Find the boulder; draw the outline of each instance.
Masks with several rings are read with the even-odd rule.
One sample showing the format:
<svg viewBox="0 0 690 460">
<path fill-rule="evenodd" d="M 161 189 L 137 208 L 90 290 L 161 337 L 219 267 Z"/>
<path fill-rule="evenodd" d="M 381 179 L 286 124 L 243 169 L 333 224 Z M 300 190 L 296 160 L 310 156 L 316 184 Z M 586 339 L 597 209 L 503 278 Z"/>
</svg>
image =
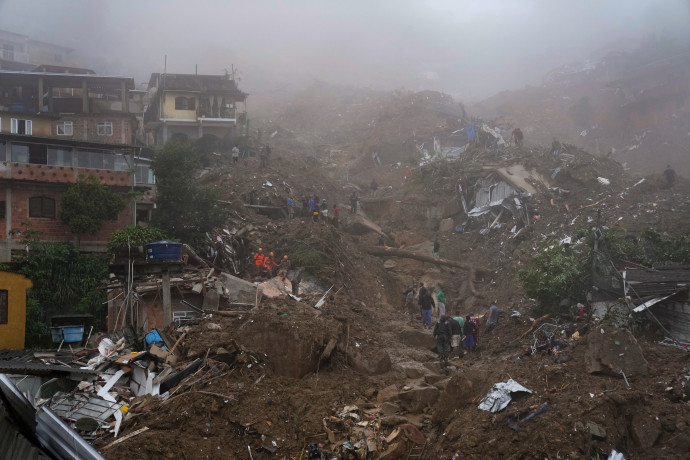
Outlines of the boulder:
<svg viewBox="0 0 690 460">
<path fill-rule="evenodd" d="M 635 414 L 632 418 L 629 429 L 633 440 L 637 445 L 645 449 L 653 447 L 661 434 L 659 424 L 651 417 L 640 414 Z"/>
<path fill-rule="evenodd" d="M 417 384 L 408 390 L 400 392 L 399 395 L 401 407 L 410 412 L 415 413 L 420 412 L 425 408 L 435 403 L 439 396 L 440 392 L 436 387 L 424 384 Z"/>
<path fill-rule="evenodd" d="M 400 406 L 394 403 L 390 402 L 385 402 L 380 405 L 380 408 L 381 412 L 384 416 L 388 415 L 392 415 L 400 411 Z"/>
<path fill-rule="evenodd" d="M 348 360 L 354 370 L 362 374 L 369 375 L 379 375 L 387 372 L 391 370 L 392 365 L 389 354 L 384 350 L 371 350 L 367 355 L 351 349 L 348 352 Z"/>
<path fill-rule="evenodd" d="M 420 329 L 406 328 L 398 332 L 399 339 L 406 345 L 417 348 L 432 349 L 436 344 L 436 340 L 430 332 Z"/>
<path fill-rule="evenodd" d="M 587 337 L 588 347 L 584 358 L 587 371 L 591 374 L 601 373 L 622 378 L 621 369 L 629 380 L 631 376 L 646 375 L 648 371 L 648 364 L 637 341 L 630 331 L 626 329 L 608 329 L 604 326 L 595 328 Z"/>
<path fill-rule="evenodd" d="M 404 362 L 399 364 L 399 368 L 403 371 L 408 379 L 419 379 L 430 373 L 429 370 L 420 363 L 415 361 L 416 362 Z"/>
<path fill-rule="evenodd" d="M 405 448 L 406 446 L 405 442 L 401 441 L 397 441 L 391 443 L 386 450 L 381 453 L 379 460 L 394 460 L 404 458 L 406 454 Z"/>
<path fill-rule="evenodd" d="M 383 403 L 387 402 L 396 401 L 399 399 L 397 386 L 393 384 L 380 390 L 377 395 L 377 403 Z"/>
</svg>

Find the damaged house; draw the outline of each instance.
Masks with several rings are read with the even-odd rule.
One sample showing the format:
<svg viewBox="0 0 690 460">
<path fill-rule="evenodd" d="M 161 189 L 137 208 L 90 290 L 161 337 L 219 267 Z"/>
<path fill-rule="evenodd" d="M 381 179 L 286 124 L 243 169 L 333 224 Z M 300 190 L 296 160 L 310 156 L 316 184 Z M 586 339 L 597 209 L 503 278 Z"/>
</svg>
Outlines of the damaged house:
<svg viewBox="0 0 690 460">
<path fill-rule="evenodd" d="M 670 267 L 655 270 L 647 269 L 626 269 L 623 273 L 623 290 L 626 297 L 634 306 L 633 311 L 640 312 L 647 310 L 658 319 L 664 329 L 667 337 L 676 342 L 690 344 L 690 297 L 688 289 L 690 285 L 690 267 Z"/>
<path fill-rule="evenodd" d="M 487 227 L 481 231 L 487 231 L 498 225 L 502 217 L 509 215 L 523 227 L 529 225 L 529 215 L 527 207 L 527 200 L 538 191 L 529 181 L 538 182 L 548 186 L 543 178 L 533 171 L 528 171 L 521 165 L 517 164 L 509 166 L 493 169 L 475 184 L 475 194 L 472 208 L 467 211 L 467 206 L 461 186 L 459 184 L 459 191 L 462 196 L 463 204 L 469 217 L 473 218 L 488 215 Z"/>
</svg>

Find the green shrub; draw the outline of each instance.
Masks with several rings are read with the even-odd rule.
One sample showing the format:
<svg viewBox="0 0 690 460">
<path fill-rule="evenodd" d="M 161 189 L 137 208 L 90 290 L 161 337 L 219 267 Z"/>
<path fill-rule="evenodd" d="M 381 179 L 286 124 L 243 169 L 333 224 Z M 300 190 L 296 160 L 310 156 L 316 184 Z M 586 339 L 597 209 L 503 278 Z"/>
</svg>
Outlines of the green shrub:
<svg viewBox="0 0 690 460">
<path fill-rule="evenodd" d="M 124 229 L 113 231 L 108 242 L 108 249 L 111 254 L 117 249 L 122 248 L 142 246 L 151 242 L 163 240 L 167 239 L 164 232 L 161 229 L 154 227 L 129 226 Z"/>
</svg>

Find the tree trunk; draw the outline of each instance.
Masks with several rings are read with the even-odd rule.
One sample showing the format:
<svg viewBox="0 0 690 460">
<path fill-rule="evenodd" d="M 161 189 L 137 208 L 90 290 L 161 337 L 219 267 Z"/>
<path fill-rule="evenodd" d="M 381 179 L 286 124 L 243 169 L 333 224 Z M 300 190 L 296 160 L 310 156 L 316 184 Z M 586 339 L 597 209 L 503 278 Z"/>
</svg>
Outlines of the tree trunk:
<svg viewBox="0 0 690 460">
<path fill-rule="evenodd" d="M 457 261 L 426 256 L 402 249 L 384 246 L 371 246 L 366 248 L 366 252 L 372 255 L 378 256 L 399 257 L 408 258 L 418 260 L 423 262 L 454 267 L 472 271 L 477 271 L 486 272 L 486 268 L 477 267 L 473 265 Z"/>
</svg>

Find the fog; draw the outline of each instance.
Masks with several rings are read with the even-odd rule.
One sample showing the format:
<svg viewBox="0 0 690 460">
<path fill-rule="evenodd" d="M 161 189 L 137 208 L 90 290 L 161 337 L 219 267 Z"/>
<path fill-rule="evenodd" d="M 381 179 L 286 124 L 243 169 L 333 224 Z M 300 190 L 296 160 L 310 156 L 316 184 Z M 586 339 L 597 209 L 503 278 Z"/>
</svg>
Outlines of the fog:
<svg viewBox="0 0 690 460">
<path fill-rule="evenodd" d="M 167 72 L 195 73 L 220 73 L 235 66 L 242 89 L 256 95 L 299 88 L 316 79 L 339 84 L 380 89 L 441 90 L 471 103 L 501 90 L 539 84 L 547 70 L 567 63 L 600 57 L 610 50 L 630 50 L 642 39 L 654 36 L 689 40 L 690 2 L 686 0 L 586 0 L 582 1 L 532 0 L 425 0 L 341 0 L 240 1 L 220 0 L 0 0 L 0 29 L 27 35 L 34 39 L 64 45 L 89 58 L 84 63 L 100 73 L 133 75 L 138 83 L 146 82 L 152 72 L 163 72 L 167 55 Z"/>
</svg>

